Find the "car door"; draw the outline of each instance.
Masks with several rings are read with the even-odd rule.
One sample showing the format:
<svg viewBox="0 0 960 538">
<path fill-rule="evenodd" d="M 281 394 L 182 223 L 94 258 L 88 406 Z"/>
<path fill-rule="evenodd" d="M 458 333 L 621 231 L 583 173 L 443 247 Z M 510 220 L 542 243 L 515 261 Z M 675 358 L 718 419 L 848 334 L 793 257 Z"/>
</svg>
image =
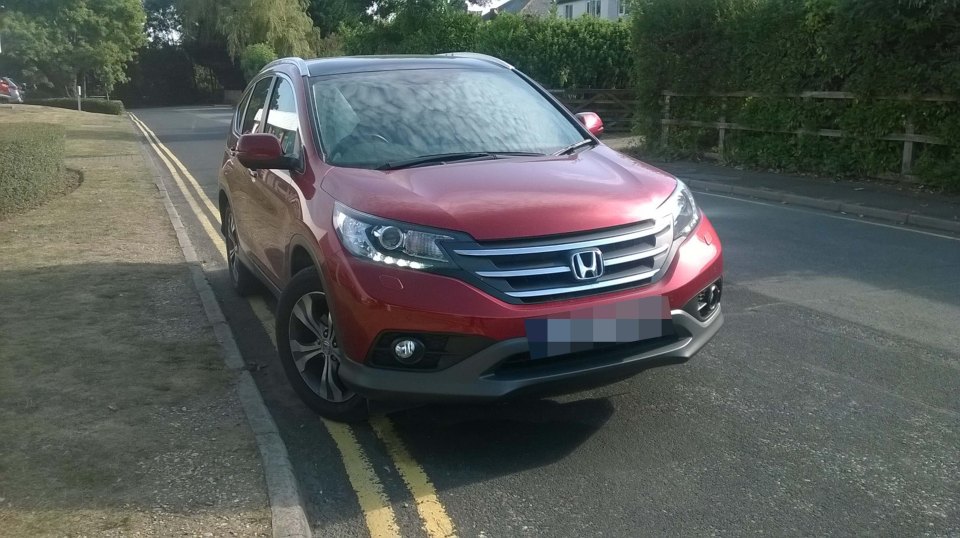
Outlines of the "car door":
<svg viewBox="0 0 960 538">
<path fill-rule="evenodd" d="M 261 235 L 257 229 L 259 225 L 255 216 L 257 212 L 254 199 L 257 195 L 254 184 L 260 172 L 247 169 L 234 154 L 240 135 L 259 132 L 265 112 L 267 100 L 274 78 L 271 74 L 255 82 L 246 96 L 241 101 L 225 150 L 222 173 L 229 192 L 231 208 L 235 216 L 240 247 L 246 258 L 263 271 L 266 265 L 261 257 L 262 247 L 257 244 Z"/>
<path fill-rule="evenodd" d="M 277 135 L 286 156 L 292 157 L 302 164 L 299 170 L 263 170 L 254 183 L 256 214 L 255 218 L 258 225 L 258 243 L 262 248 L 262 256 L 271 279 L 280 287 L 286 279 L 285 270 L 288 245 L 295 226 L 294 219 L 300 215 L 301 192 L 297 182 L 304 173 L 304 151 L 301 133 L 299 110 L 295 88 L 291 80 L 282 75 L 277 75 L 262 128 L 264 133 Z"/>
</svg>

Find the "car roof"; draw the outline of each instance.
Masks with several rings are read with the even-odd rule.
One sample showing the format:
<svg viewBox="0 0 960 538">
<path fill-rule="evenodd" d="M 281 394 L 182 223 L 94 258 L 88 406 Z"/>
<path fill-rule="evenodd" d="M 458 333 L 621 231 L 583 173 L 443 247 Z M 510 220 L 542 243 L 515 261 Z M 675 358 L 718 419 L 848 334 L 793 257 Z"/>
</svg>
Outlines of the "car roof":
<svg viewBox="0 0 960 538">
<path fill-rule="evenodd" d="M 473 69 L 510 68 L 510 65 L 494 57 L 471 53 L 452 53 L 440 55 L 395 55 L 373 56 L 349 56 L 304 60 L 297 58 L 284 58 L 271 63 L 268 68 L 284 63 L 296 64 L 301 74 L 313 76 L 379 71 L 423 69 L 437 69 L 450 68 Z"/>
</svg>

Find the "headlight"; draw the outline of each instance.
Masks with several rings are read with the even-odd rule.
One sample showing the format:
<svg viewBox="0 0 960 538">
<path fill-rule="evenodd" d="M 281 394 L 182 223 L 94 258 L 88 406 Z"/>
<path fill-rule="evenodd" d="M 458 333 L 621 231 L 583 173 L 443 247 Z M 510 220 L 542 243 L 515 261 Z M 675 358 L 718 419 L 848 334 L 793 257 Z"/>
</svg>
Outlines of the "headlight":
<svg viewBox="0 0 960 538">
<path fill-rule="evenodd" d="M 448 236 L 409 228 L 407 225 L 356 212 L 337 202 L 334 211 L 334 226 L 342 244 L 353 255 L 379 263 L 414 269 L 424 269 L 438 265 L 449 265 L 450 261 L 438 244 L 439 240 L 453 240 Z"/>
<path fill-rule="evenodd" d="M 669 199 L 665 203 L 663 207 L 669 209 L 673 216 L 674 239 L 679 239 L 688 235 L 697 225 L 700 219 L 700 213 L 693 196 L 688 187 L 681 181 L 677 179 L 677 186 Z"/>
</svg>

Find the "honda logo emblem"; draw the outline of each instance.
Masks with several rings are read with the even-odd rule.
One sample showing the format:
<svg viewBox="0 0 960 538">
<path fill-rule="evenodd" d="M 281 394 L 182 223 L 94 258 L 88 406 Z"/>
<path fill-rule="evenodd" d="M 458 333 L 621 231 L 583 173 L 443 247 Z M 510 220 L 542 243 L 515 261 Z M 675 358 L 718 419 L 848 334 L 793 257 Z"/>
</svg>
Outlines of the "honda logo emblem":
<svg viewBox="0 0 960 538">
<path fill-rule="evenodd" d="M 602 254 L 599 249 L 592 249 L 573 253 L 571 260 L 571 267 L 574 277 L 578 280 L 596 279 L 602 276 L 604 270 L 603 263 Z"/>
</svg>

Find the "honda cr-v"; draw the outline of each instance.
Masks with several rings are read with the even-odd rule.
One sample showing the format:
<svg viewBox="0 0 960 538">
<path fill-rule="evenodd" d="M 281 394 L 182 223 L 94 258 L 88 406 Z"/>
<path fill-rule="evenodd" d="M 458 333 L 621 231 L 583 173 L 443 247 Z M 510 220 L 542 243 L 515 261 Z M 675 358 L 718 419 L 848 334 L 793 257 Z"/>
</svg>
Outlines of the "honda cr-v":
<svg viewBox="0 0 960 538">
<path fill-rule="evenodd" d="M 720 304 L 722 268 L 721 242 L 686 186 L 674 177 L 605 146 L 597 137 L 604 128 L 596 113 L 573 114 L 535 82 L 500 59 L 465 53 L 416 57 L 360 57 L 311 60 L 283 59 L 267 65 L 250 83 L 236 111 L 221 167 L 219 202 L 232 282 L 240 293 L 250 292 L 256 278 L 278 295 L 276 337 L 281 362 L 297 394 L 318 413 L 341 421 L 364 418 L 368 400 L 494 399 L 519 394 L 565 392 L 622 379 L 650 367 L 686 361 L 710 340 L 723 322 Z"/>
</svg>

